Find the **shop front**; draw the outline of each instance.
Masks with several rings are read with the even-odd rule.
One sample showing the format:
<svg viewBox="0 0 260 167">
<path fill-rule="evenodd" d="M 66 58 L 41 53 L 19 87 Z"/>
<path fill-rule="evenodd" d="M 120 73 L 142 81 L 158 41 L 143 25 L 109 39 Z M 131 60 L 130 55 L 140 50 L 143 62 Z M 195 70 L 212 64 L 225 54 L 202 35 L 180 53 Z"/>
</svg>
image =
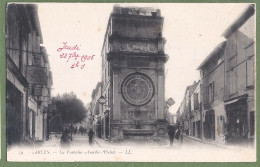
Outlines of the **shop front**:
<svg viewBox="0 0 260 167">
<path fill-rule="evenodd" d="M 22 138 L 22 134 L 23 130 L 21 124 L 22 126 L 22 110 L 23 112 L 22 103 L 23 97 L 21 92 L 12 84 L 8 81 L 7 82 L 7 88 L 6 94 L 7 92 L 6 98 L 7 96 L 6 102 L 6 106 L 7 118 L 6 123 L 7 121 L 7 145 L 15 144 L 19 144 Z"/>
<path fill-rule="evenodd" d="M 227 138 L 226 142 L 233 143 L 240 143 L 244 142 L 248 140 L 248 135 L 249 131 L 248 122 L 247 102 L 247 98 L 245 97 L 241 97 L 228 101 L 226 101 L 225 105 L 227 117 Z"/>
</svg>

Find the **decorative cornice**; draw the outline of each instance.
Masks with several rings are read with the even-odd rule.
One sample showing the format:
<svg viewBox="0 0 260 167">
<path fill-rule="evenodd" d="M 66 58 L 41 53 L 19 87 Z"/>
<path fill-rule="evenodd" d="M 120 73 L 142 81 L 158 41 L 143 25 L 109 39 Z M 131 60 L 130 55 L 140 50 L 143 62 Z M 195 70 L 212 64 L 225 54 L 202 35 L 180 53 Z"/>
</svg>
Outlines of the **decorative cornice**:
<svg viewBox="0 0 260 167">
<path fill-rule="evenodd" d="M 139 53 L 123 52 L 124 53 L 120 52 L 109 52 L 107 55 L 107 61 L 109 61 L 115 59 L 125 59 L 123 60 L 129 59 L 133 60 L 134 59 L 143 58 L 147 58 L 149 60 L 159 60 L 165 62 L 167 62 L 169 58 L 169 56 L 168 55 L 163 53 L 162 54 L 158 53 L 160 54 L 146 53 Z"/>
<path fill-rule="evenodd" d="M 109 42 L 112 42 L 114 40 L 120 40 L 127 41 L 131 41 L 138 42 L 136 41 L 141 42 L 148 42 L 146 41 L 154 42 L 163 41 L 165 44 L 166 39 L 165 41 L 165 38 L 161 37 L 153 38 L 137 38 L 129 37 L 125 37 L 118 35 L 114 35 L 114 34 L 109 37 Z"/>
</svg>

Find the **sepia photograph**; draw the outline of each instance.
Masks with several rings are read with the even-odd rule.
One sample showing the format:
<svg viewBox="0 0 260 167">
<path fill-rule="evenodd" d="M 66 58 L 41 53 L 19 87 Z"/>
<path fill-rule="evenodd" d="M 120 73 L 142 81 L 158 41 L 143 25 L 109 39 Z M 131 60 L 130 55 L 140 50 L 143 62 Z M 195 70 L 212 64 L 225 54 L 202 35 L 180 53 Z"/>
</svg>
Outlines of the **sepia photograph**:
<svg viewBox="0 0 260 167">
<path fill-rule="evenodd" d="M 8 161 L 41 162 L 202 162 L 256 162 L 256 58 L 255 54 L 256 28 L 255 4 L 246 3 L 86 3 L 7 3 L 6 10 L 5 38 L 6 42 L 6 141 Z"/>
</svg>

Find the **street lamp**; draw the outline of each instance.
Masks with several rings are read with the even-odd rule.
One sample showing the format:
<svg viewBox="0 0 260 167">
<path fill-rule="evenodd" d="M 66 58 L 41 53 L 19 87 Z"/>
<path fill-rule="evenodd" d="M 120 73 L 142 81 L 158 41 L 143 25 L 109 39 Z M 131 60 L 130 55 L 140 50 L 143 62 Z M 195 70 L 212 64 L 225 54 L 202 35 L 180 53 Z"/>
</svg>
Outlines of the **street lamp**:
<svg viewBox="0 0 260 167">
<path fill-rule="evenodd" d="M 98 102 L 102 105 L 103 105 L 107 102 L 106 98 L 102 95 L 98 100 Z"/>
<path fill-rule="evenodd" d="M 175 105 L 175 102 L 171 96 L 166 102 L 167 105 L 172 106 L 174 103 Z"/>
<path fill-rule="evenodd" d="M 107 98 L 102 95 L 103 96 L 99 96 L 101 97 L 97 100 L 100 105 L 101 103 L 101 105 L 110 109 L 110 106 L 109 105 L 105 105 L 106 101 L 107 103 Z"/>
</svg>

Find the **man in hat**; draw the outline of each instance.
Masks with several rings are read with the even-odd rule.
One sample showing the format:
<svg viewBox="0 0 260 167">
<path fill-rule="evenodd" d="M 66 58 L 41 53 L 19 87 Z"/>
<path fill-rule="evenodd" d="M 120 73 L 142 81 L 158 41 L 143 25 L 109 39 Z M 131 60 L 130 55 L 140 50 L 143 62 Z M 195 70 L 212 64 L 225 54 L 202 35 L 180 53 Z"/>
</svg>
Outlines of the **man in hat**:
<svg viewBox="0 0 260 167">
<path fill-rule="evenodd" d="M 168 128 L 168 133 L 170 141 L 170 146 L 173 146 L 174 137 L 175 133 L 175 127 L 173 125 L 169 125 Z"/>
</svg>

